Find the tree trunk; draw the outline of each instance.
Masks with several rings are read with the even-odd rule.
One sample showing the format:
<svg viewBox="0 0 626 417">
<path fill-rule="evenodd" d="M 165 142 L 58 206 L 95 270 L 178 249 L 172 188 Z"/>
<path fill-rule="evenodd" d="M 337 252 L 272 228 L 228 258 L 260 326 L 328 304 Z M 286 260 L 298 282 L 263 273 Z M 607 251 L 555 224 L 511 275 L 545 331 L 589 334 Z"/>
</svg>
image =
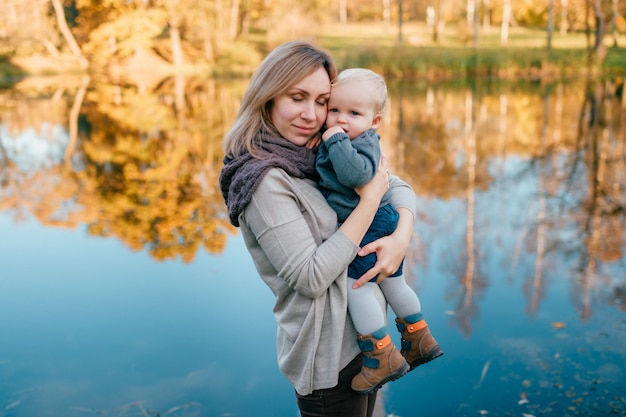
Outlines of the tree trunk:
<svg viewBox="0 0 626 417">
<path fill-rule="evenodd" d="M 444 31 L 445 25 L 445 14 L 447 3 L 446 5 L 446 0 L 439 0 L 437 9 L 436 14 L 436 30 L 438 34 L 440 34 Z"/>
<path fill-rule="evenodd" d="M 385 27 L 385 28 L 389 28 L 391 20 L 391 1 L 389 0 L 383 0 L 383 19 Z"/>
<path fill-rule="evenodd" d="M 179 0 L 171 0 L 167 2 L 167 11 L 169 15 L 169 31 L 172 54 L 172 61 L 175 66 L 180 66 L 184 64 L 184 58 L 182 49 L 182 45 L 180 33 L 181 19 L 178 9 L 180 7 Z"/>
<path fill-rule="evenodd" d="M 591 0 L 585 0 L 585 20 L 584 18 L 585 26 L 585 33 L 587 45 L 587 49 L 590 50 L 591 48 L 591 30 L 589 21 L 590 17 L 589 14 L 591 5 L 590 7 L 589 1 Z"/>
<path fill-rule="evenodd" d="M 511 7 L 510 0 L 504 0 L 503 13 L 501 29 L 501 44 L 505 46 L 508 42 L 508 38 L 510 23 L 511 11 Z"/>
<path fill-rule="evenodd" d="M 596 30 L 595 49 L 597 58 L 599 62 L 603 61 L 606 55 L 606 49 L 604 43 L 604 39 L 606 31 L 606 25 L 604 13 L 602 9 L 602 0 L 594 0 L 594 10 L 596 26 Z"/>
<path fill-rule="evenodd" d="M 490 29 L 491 23 L 491 14 L 490 10 L 491 10 L 490 0 L 483 0 L 483 28 L 487 30 Z"/>
<path fill-rule="evenodd" d="M 620 16 L 619 14 L 618 5 L 618 0 L 612 0 L 612 12 L 611 25 L 613 40 L 613 47 L 616 48 L 618 47 L 618 39 L 619 35 L 618 31 L 617 22 Z"/>
<path fill-rule="evenodd" d="M 216 26 L 214 31 L 215 35 L 214 40 L 215 49 L 219 51 L 223 49 L 225 43 L 224 39 L 225 27 L 225 18 L 223 10 L 223 4 L 222 0 L 216 0 L 214 5 L 215 9 L 215 22 Z"/>
<path fill-rule="evenodd" d="M 467 0 L 467 7 L 466 11 L 467 17 L 467 24 L 469 28 L 472 28 L 474 23 L 474 17 L 476 5 L 476 0 Z"/>
<path fill-rule="evenodd" d="M 339 21 L 342 25 L 347 23 L 347 0 L 340 0 L 339 3 Z"/>
<path fill-rule="evenodd" d="M 401 46 L 403 41 L 403 37 L 402 33 L 403 29 L 402 24 L 403 26 L 403 7 L 402 0 L 398 0 L 398 46 Z"/>
<path fill-rule="evenodd" d="M 232 42 L 237 38 L 239 31 L 239 14 L 240 0 L 234 0 L 232 3 L 231 8 L 230 19 L 229 38 Z"/>
<path fill-rule="evenodd" d="M 477 8 L 478 2 L 478 0 L 472 0 L 474 9 L 473 14 L 473 21 L 472 25 L 473 29 L 473 48 L 476 49 L 478 48 L 479 38 L 479 16 Z"/>
<path fill-rule="evenodd" d="M 180 31 L 178 26 L 170 26 L 170 39 L 172 51 L 173 63 L 176 66 L 180 66 L 184 64 L 184 57 L 182 49 L 182 44 L 180 36 Z"/>
<path fill-rule="evenodd" d="M 427 31 L 431 31 L 432 37 L 433 42 L 436 43 L 438 42 L 438 35 L 436 23 L 436 14 L 435 9 L 432 5 L 427 7 L 426 17 L 426 21 Z"/>
<path fill-rule="evenodd" d="M 209 15 L 206 11 L 202 19 L 199 19 L 202 30 L 202 40 L 204 48 L 204 53 L 206 58 L 208 62 L 213 63 L 215 59 L 215 55 L 213 41 L 214 38 L 209 35 L 212 33 L 211 20 Z M 247 18 L 248 17 L 244 16 L 244 29 L 245 27 Z"/>
<path fill-rule="evenodd" d="M 551 50 L 552 46 L 552 38 L 554 26 L 554 0 L 549 0 L 548 11 L 548 16 L 547 39 L 547 46 L 548 50 Z"/>
<path fill-rule="evenodd" d="M 84 56 L 80 47 L 73 36 L 66 21 L 64 9 L 61 0 L 52 0 L 52 4 L 54 8 L 59 28 L 73 55 L 79 58 L 80 62 L 83 67 L 86 67 L 88 63 Z"/>
<path fill-rule="evenodd" d="M 567 14 L 568 0 L 561 0 L 561 15 L 560 30 L 560 34 L 562 35 L 566 35 L 568 26 L 567 21 Z"/>
</svg>

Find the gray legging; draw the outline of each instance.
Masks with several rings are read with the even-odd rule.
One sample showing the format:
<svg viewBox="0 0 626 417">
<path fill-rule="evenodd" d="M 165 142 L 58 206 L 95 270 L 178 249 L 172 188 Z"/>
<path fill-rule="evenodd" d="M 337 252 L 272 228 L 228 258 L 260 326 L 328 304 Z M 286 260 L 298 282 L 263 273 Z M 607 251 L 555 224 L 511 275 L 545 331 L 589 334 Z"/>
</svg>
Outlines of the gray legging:
<svg viewBox="0 0 626 417">
<path fill-rule="evenodd" d="M 421 304 L 416 294 L 413 290 L 406 282 L 403 275 L 395 277 L 389 277 L 378 284 L 370 282 L 355 290 L 351 287 L 355 280 L 350 278 L 348 280 L 348 309 L 353 322 L 358 333 L 365 335 L 370 334 L 384 327 L 386 322 L 386 312 L 381 308 L 376 296 L 377 286 L 379 286 L 387 301 L 393 310 L 397 317 L 403 318 L 421 312 Z"/>
</svg>

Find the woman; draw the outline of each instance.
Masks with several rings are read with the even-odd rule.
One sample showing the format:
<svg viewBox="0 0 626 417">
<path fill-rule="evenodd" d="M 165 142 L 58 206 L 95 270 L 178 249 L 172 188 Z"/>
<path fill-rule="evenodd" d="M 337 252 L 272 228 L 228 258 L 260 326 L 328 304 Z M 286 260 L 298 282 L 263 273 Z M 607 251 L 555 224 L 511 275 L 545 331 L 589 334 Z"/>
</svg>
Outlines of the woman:
<svg viewBox="0 0 626 417">
<path fill-rule="evenodd" d="M 376 395 L 360 396 L 351 389 L 351 380 L 360 370 L 360 352 L 356 342 L 354 328 L 347 314 L 347 267 L 355 256 L 376 252 L 378 260 L 375 266 L 356 282 L 357 287 L 378 275 L 380 281 L 397 269 L 409 244 L 415 214 L 416 198 L 410 187 L 395 177 L 389 178 L 384 159 L 375 178 L 359 190 L 360 202 L 350 216 L 338 228 L 336 215 L 316 187 L 315 154 L 311 144 L 317 143 L 327 113 L 326 104 L 330 95 L 330 82 L 337 74 L 334 62 L 327 53 L 306 42 L 295 41 L 281 45 L 267 56 L 253 75 L 244 96 L 234 124 L 224 139 L 225 160 L 220 177 L 220 187 L 226 202 L 231 223 L 239 227 L 259 274 L 275 295 L 274 313 L 278 324 L 277 345 L 279 368 L 295 388 L 298 406 L 302 416 L 322 416 L 363 417 L 372 416 Z M 392 202 L 401 215 L 397 231 L 360 249 L 358 245 L 372 220 L 383 194 L 391 188 Z"/>
</svg>

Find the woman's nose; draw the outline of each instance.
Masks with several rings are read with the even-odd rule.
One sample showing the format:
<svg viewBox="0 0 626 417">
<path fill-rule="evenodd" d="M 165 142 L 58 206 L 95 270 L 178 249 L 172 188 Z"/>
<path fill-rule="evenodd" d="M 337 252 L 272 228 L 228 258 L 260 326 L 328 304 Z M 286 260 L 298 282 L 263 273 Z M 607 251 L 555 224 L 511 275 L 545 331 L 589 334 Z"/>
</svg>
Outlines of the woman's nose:
<svg viewBox="0 0 626 417">
<path fill-rule="evenodd" d="M 301 116 L 303 119 L 308 120 L 314 120 L 316 116 L 315 112 L 314 103 L 306 103 L 302 111 Z"/>
</svg>

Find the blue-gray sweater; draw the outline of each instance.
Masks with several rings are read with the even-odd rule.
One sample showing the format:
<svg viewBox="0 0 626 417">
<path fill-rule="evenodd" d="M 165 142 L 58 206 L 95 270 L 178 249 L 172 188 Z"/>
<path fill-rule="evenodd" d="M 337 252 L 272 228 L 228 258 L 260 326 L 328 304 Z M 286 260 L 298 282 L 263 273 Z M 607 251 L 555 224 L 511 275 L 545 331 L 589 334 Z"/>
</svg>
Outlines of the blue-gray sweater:
<svg viewBox="0 0 626 417">
<path fill-rule="evenodd" d="M 319 146 L 316 161 L 316 168 L 321 178 L 319 184 L 320 189 L 330 205 L 336 211 L 340 224 L 346 219 L 359 202 L 359 197 L 354 189 L 363 186 L 371 180 L 377 171 L 381 155 L 381 151 L 379 141 L 380 137 L 374 129 L 370 129 L 351 141 L 345 133 L 341 132 L 333 135 Z M 390 196 L 388 191 L 381 200 L 380 206 L 390 203 Z"/>
</svg>

